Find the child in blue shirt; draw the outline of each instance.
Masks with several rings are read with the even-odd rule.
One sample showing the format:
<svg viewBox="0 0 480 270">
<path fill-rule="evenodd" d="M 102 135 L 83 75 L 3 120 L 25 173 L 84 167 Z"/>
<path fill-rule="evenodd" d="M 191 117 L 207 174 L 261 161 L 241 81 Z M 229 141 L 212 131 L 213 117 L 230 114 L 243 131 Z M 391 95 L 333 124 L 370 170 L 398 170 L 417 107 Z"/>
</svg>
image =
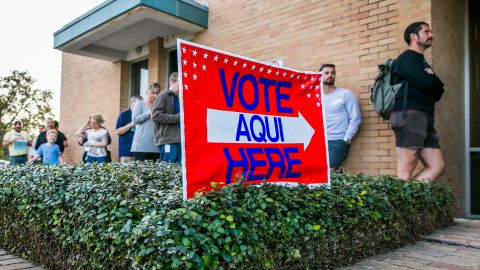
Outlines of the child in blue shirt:
<svg viewBox="0 0 480 270">
<path fill-rule="evenodd" d="M 58 135 L 57 131 L 53 129 L 47 130 L 47 143 L 42 144 L 37 151 L 37 155 L 30 160 L 29 163 L 33 162 L 37 160 L 43 160 L 42 164 L 49 165 L 59 165 L 63 163 L 61 154 L 59 146 L 55 143 Z"/>
</svg>

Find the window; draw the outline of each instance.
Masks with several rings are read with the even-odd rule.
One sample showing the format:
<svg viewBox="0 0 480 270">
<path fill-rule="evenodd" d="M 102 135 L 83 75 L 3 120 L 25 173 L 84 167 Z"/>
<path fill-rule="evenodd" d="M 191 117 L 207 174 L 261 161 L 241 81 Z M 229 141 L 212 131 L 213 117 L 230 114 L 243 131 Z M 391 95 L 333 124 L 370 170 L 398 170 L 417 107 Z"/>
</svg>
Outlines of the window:
<svg viewBox="0 0 480 270">
<path fill-rule="evenodd" d="M 132 76 L 131 95 L 141 95 L 145 100 L 146 96 L 146 92 L 148 85 L 148 60 L 142 60 L 144 61 L 137 62 L 132 64 Z"/>
<path fill-rule="evenodd" d="M 175 48 L 174 50 L 170 50 L 168 53 L 168 71 L 167 78 L 169 77 L 172 72 L 178 72 L 178 64 L 177 51 Z"/>
</svg>

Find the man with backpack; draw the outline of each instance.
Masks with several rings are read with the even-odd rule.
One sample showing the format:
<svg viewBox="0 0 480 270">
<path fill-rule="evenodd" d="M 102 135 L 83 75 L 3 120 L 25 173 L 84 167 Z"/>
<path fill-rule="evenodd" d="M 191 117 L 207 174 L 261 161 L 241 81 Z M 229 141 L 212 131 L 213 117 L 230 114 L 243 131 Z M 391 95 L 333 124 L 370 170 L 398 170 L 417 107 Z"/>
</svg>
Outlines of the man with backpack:
<svg viewBox="0 0 480 270">
<path fill-rule="evenodd" d="M 425 59 L 423 54 L 432 44 L 434 36 L 426 22 L 415 22 L 408 26 L 404 33 L 404 38 L 409 48 L 398 56 L 393 66 L 391 84 L 403 83 L 404 87 L 397 92 L 393 108 L 389 120 L 396 137 L 397 163 L 397 177 L 410 180 L 419 160 L 423 163 L 424 167 L 414 178 L 420 180 L 433 181 L 445 171 L 445 162 L 439 144 L 438 136 L 434 127 L 434 108 L 435 102 L 439 101 L 444 91 L 442 82 Z"/>
<path fill-rule="evenodd" d="M 323 80 L 323 101 L 327 133 L 329 157 L 329 164 L 330 168 L 337 170 L 348 155 L 348 149 L 351 141 L 356 134 L 361 123 L 361 116 L 359 104 L 355 96 L 352 91 L 344 88 L 335 87 L 336 70 L 334 64 L 323 64 L 319 70 L 322 74 Z"/>
</svg>

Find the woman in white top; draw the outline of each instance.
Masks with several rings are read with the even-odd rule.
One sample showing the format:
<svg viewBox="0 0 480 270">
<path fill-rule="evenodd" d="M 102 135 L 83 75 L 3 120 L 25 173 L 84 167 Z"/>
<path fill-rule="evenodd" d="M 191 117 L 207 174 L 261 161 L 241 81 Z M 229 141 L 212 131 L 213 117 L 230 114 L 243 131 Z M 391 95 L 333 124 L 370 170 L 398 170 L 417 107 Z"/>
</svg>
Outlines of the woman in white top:
<svg viewBox="0 0 480 270">
<path fill-rule="evenodd" d="M 87 154 L 85 162 L 88 163 L 96 162 L 99 163 L 103 163 L 107 162 L 107 152 L 106 147 L 108 143 L 108 131 L 104 128 L 100 126 L 105 122 L 101 115 L 92 115 L 86 125 L 77 131 L 76 135 L 79 137 L 87 136 L 87 141 L 83 145 L 85 150 Z"/>
<path fill-rule="evenodd" d="M 147 95 L 146 99 L 138 102 L 135 106 L 132 112 L 132 120 L 135 124 L 135 132 L 131 149 L 131 151 L 134 155 L 136 160 L 158 160 L 160 157 L 159 149 L 154 142 L 155 135 L 154 128 L 154 124 L 151 118 L 151 112 L 152 106 L 158 93 L 158 89 L 152 83 L 147 90 Z"/>
</svg>

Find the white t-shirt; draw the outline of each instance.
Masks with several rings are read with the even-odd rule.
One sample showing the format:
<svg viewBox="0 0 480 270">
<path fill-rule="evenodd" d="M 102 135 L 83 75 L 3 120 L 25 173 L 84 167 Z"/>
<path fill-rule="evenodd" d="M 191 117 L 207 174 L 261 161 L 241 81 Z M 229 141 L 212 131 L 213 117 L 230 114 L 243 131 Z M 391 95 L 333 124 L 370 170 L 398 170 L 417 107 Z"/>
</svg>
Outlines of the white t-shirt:
<svg viewBox="0 0 480 270">
<path fill-rule="evenodd" d="M 361 123 L 361 116 L 359 104 L 354 94 L 350 90 L 342 88 L 336 87 L 333 92 L 323 94 L 323 100 L 328 140 L 338 140 L 342 139 L 349 142 L 356 134 Z"/>
<path fill-rule="evenodd" d="M 87 136 L 87 142 L 92 142 L 96 143 L 101 142 L 104 140 L 106 141 L 107 140 L 108 132 L 105 128 L 101 128 L 97 130 L 91 129 L 84 130 Z M 102 157 L 107 156 L 106 147 L 105 147 L 84 146 L 85 151 L 86 151 L 88 156 L 95 157 Z"/>
</svg>

